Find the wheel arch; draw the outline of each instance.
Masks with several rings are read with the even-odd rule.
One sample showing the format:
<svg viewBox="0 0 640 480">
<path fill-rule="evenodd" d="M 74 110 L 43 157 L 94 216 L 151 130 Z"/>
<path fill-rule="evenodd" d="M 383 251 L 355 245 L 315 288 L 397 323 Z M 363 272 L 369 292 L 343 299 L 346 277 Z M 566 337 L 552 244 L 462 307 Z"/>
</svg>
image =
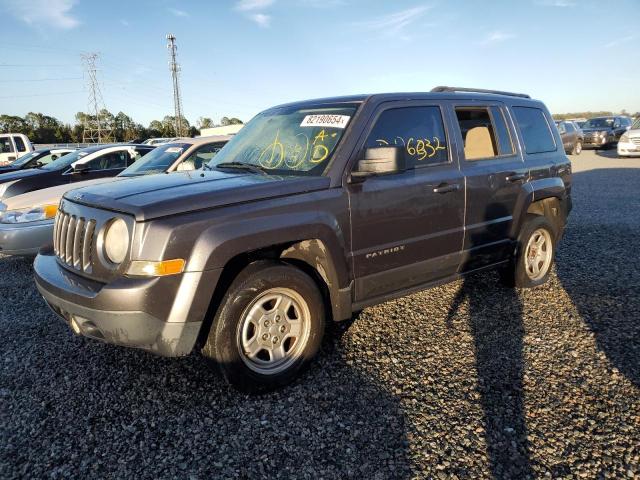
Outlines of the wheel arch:
<svg viewBox="0 0 640 480">
<path fill-rule="evenodd" d="M 511 238 L 516 239 L 518 238 L 527 214 L 544 215 L 551 221 L 554 226 L 556 235 L 560 239 L 565 226 L 568 213 L 567 196 L 567 190 L 562 179 L 558 177 L 552 177 L 533 181 L 524 184 L 518 199 L 514 213 L 514 220 L 512 224 Z"/>
<path fill-rule="evenodd" d="M 309 239 L 291 241 L 270 245 L 246 252 L 241 252 L 228 259 L 223 268 L 218 282 L 212 294 L 210 304 L 198 337 L 197 346 L 203 346 L 211 328 L 217 310 L 225 294 L 238 274 L 245 268 L 254 262 L 267 261 L 285 263 L 295 266 L 310 276 L 318 287 L 323 298 L 328 318 L 334 321 L 346 320 L 352 316 L 351 286 L 346 269 L 346 260 L 341 266 L 340 257 L 336 258 L 334 253 L 324 240 L 318 238 L 307 238 Z"/>
</svg>

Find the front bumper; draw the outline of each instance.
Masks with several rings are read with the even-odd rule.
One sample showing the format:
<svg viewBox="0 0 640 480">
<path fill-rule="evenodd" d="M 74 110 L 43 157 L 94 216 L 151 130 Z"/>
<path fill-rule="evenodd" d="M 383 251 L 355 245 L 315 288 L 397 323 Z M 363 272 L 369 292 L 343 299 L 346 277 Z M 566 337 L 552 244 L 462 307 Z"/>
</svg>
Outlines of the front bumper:
<svg viewBox="0 0 640 480">
<path fill-rule="evenodd" d="M 611 142 L 611 138 L 607 136 L 604 137 L 600 136 L 594 136 L 586 135 L 583 140 L 583 148 L 601 148 L 606 146 Z"/>
<path fill-rule="evenodd" d="M 618 142 L 617 149 L 617 154 L 620 156 L 640 156 L 640 144 L 636 144 L 632 142 Z M 638 137 L 633 137 L 636 138 Z"/>
<path fill-rule="evenodd" d="M 174 357 L 187 355 L 192 351 L 199 334 L 221 271 L 189 272 L 171 277 L 135 279 L 123 277 L 107 285 L 82 277 L 62 267 L 51 252 L 42 252 L 35 258 L 34 269 L 37 288 L 53 311 L 68 324 L 77 334 L 114 344 L 143 349 L 164 356 Z"/>
<path fill-rule="evenodd" d="M 8 224 L 0 223 L 0 253 L 8 255 L 23 255 L 25 256 L 36 255 L 41 247 L 52 243 L 53 229 L 53 220 L 21 224 Z"/>
</svg>

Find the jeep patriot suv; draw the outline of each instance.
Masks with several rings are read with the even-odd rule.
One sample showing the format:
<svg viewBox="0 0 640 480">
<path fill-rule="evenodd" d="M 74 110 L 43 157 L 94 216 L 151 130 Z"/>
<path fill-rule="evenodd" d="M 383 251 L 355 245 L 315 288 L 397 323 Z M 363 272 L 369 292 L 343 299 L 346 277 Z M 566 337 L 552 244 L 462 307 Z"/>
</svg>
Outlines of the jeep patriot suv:
<svg viewBox="0 0 640 480">
<path fill-rule="evenodd" d="M 207 362 L 218 367 L 229 382 L 244 391 L 261 391 L 288 383 L 305 367 L 318 351 L 327 322 L 346 320 L 363 308 L 456 279 L 482 269 L 499 267 L 503 281 L 514 287 L 534 287 L 547 281 L 571 205 L 571 166 L 547 108 L 527 95 L 439 86 L 428 93 L 401 93 L 329 98 L 281 105 L 258 114 L 201 170 L 148 176 L 88 187 L 64 194 L 56 220 L 53 246 L 42 249 L 35 262 L 36 284 L 49 305 L 76 333 L 115 344 L 140 348 L 166 356 L 184 356 L 197 349 Z"/>
</svg>

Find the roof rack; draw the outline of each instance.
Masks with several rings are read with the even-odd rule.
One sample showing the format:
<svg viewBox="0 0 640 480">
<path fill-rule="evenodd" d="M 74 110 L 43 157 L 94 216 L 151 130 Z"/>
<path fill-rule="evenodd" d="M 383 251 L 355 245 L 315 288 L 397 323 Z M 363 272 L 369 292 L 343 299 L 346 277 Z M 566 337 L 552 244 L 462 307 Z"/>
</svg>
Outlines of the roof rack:
<svg viewBox="0 0 640 480">
<path fill-rule="evenodd" d="M 525 94 L 494 90 L 471 88 L 459 87 L 439 86 L 432 88 L 431 92 L 465 92 L 478 93 L 493 94 L 509 96 L 524 98 L 531 98 L 529 95 Z"/>
</svg>

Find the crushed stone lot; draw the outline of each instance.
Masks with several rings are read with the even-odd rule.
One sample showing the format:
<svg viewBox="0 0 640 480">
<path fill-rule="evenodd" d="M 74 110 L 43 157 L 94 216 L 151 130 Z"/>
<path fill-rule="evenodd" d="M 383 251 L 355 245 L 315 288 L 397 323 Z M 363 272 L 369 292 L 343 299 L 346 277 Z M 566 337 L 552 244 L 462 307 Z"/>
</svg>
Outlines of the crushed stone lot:
<svg viewBox="0 0 640 480">
<path fill-rule="evenodd" d="M 612 152 L 587 151 L 572 159 L 574 170 L 574 209 L 558 254 L 556 271 L 547 285 L 527 291 L 501 288 L 495 273 L 486 273 L 364 310 L 351 325 L 340 325 L 331 331 L 318 361 L 292 386 L 262 396 L 250 397 L 226 387 L 220 376 L 207 370 L 196 355 L 177 361 L 77 337 L 45 307 L 33 284 L 31 261 L 0 256 L 0 478 L 303 478 L 542 478 L 638 478 L 640 474 L 640 206 L 640 159 L 615 159 Z"/>
</svg>

